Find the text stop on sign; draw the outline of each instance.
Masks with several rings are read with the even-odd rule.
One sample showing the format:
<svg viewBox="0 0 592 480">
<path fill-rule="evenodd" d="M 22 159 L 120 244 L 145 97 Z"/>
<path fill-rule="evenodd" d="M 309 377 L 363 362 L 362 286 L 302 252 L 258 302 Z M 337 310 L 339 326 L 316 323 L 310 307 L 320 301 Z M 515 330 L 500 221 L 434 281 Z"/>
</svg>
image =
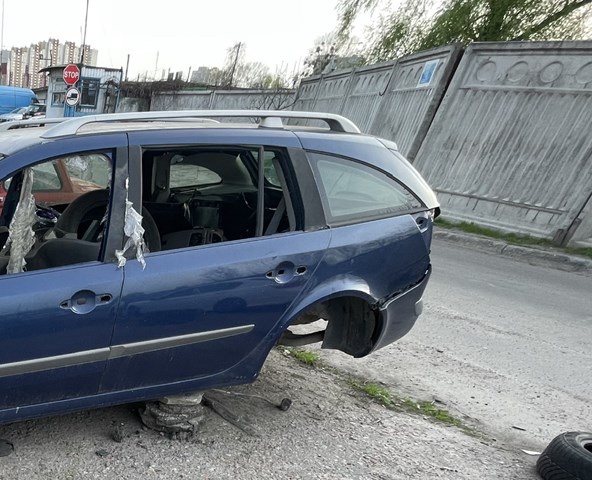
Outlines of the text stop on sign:
<svg viewBox="0 0 592 480">
<path fill-rule="evenodd" d="M 64 68 L 63 72 L 63 76 L 64 82 L 68 85 L 74 85 L 80 78 L 80 70 L 77 66 L 73 64 L 69 64 Z"/>
</svg>

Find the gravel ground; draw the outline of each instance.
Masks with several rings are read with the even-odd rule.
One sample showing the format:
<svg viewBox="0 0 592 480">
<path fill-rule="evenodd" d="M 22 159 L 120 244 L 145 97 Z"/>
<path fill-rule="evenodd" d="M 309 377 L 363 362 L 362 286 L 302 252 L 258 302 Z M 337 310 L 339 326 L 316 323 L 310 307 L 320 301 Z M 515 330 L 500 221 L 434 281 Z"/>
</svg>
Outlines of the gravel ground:
<svg viewBox="0 0 592 480">
<path fill-rule="evenodd" d="M 259 379 L 252 385 L 237 387 L 234 391 L 257 395 L 279 402 L 285 396 L 293 400 L 293 406 L 285 412 L 257 398 L 224 395 L 224 405 L 251 427 L 251 435 L 225 421 L 210 409 L 206 409 L 204 424 L 196 435 L 188 439 L 173 439 L 143 427 L 137 413 L 138 405 L 127 405 L 26 422 L 0 427 L 0 437 L 14 443 L 15 453 L 0 459 L 0 479 L 167 479 L 190 478 L 216 479 L 317 478 L 348 479 L 534 479 L 534 458 L 508 449 L 485 437 L 468 435 L 454 427 L 435 423 L 421 416 L 390 410 L 377 404 L 355 391 L 335 372 L 322 368 L 311 368 L 273 350 Z M 120 443 L 112 438 L 115 431 L 124 434 Z"/>
</svg>

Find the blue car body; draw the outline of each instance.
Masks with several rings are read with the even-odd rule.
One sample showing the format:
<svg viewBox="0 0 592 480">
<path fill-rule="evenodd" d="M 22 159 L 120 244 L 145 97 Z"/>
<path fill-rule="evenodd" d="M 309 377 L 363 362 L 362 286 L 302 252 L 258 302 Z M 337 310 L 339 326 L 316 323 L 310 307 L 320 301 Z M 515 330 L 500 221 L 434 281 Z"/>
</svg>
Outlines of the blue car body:
<svg viewBox="0 0 592 480">
<path fill-rule="evenodd" d="M 0 137 L 0 180 L 11 179 L 0 225 L 6 235 L 16 237 L 14 220 L 28 193 L 24 173 L 33 167 L 37 179 L 44 179 L 41 168 L 60 158 L 76 166 L 78 159 L 100 155 L 112 164 L 105 191 L 110 200 L 100 211 L 101 233 L 91 240 L 89 229 L 68 234 L 59 233 L 60 217 L 71 219 L 83 206 L 37 206 L 55 215 L 50 226 L 36 219 L 34 245 L 25 256 L 25 270 L 6 274 L 10 250 L 0 260 L 0 293 L 3 309 L 0 319 L 0 422 L 11 422 L 59 412 L 158 398 L 162 396 L 250 382 L 256 378 L 271 348 L 278 343 L 299 344 L 287 330 L 293 325 L 326 319 L 323 347 L 338 349 L 359 358 L 404 336 L 421 313 L 423 295 L 431 270 L 429 257 L 433 216 L 438 213 L 437 200 L 416 171 L 399 155 L 394 144 L 361 134 L 303 129 L 240 127 L 221 124 L 195 128 L 186 125 L 157 128 L 121 127 L 52 137 L 51 127 L 23 129 Z M 340 175 L 325 178 L 322 169 L 341 168 L 341 161 L 349 168 L 376 169 L 364 178 L 377 183 L 378 190 L 389 182 L 400 184 L 410 206 L 407 210 L 374 209 L 376 200 L 338 192 L 331 199 L 324 181 L 339 183 Z M 143 214 L 147 237 L 146 217 L 155 218 L 151 252 L 134 245 L 123 262 L 121 252 L 130 237 L 127 201 Z M 179 176 L 179 187 L 173 187 L 172 174 L 180 165 L 221 181 L 187 186 L 187 176 Z M 275 156 L 266 164 L 282 176 L 280 186 L 261 176 L 265 151 Z M 218 236 L 216 241 L 193 244 L 179 239 L 205 235 Z M 184 223 L 193 207 L 200 220 L 187 228 L 170 225 Z M 371 213 L 358 213 L 357 202 Z M 85 257 L 87 251 L 95 251 L 96 258 Z M 302 336 L 301 342 L 318 338 Z"/>
</svg>

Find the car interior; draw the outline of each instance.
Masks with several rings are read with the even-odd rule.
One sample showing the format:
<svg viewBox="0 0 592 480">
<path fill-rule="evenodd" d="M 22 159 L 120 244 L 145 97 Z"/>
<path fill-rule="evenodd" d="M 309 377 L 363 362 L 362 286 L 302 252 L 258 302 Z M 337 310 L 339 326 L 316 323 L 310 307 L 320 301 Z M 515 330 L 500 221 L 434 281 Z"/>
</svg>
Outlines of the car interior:
<svg viewBox="0 0 592 480">
<path fill-rule="evenodd" d="M 256 153 L 246 149 L 195 149 L 149 150 L 144 153 L 142 162 L 143 176 L 143 205 L 153 219 L 158 229 L 161 242 L 160 249 L 165 250 L 256 237 L 258 198 Z M 288 189 L 281 170 L 280 159 L 275 152 L 267 152 L 264 188 L 264 205 L 263 234 L 267 235 L 295 229 L 295 220 Z"/>
<path fill-rule="evenodd" d="M 259 185 L 258 159 L 259 151 L 243 147 L 194 147 L 188 148 L 145 149 L 142 158 L 142 223 L 146 248 L 145 253 L 191 247 L 292 231 L 298 228 L 291 195 L 292 187 L 283 172 L 283 151 L 264 151 L 263 188 L 263 216 L 258 215 Z M 37 270 L 99 260 L 104 230 L 107 224 L 110 189 L 108 184 L 85 182 L 88 191 L 79 195 L 70 204 L 55 204 L 37 201 L 41 194 L 38 187 L 44 184 L 34 180 L 34 174 L 47 175 L 46 168 L 32 168 L 15 175 L 11 181 L 4 209 L 0 218 L 0 274 Z M 70 177 L 75 182 L 84 182 L 84 179 Z"/>
</svg>

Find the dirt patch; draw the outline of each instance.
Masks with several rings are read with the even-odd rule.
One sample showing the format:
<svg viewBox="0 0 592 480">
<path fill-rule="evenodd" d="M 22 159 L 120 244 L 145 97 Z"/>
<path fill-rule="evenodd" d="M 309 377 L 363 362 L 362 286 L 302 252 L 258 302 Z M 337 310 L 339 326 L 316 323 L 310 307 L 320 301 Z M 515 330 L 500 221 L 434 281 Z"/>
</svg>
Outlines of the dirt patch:
<svg viewBox="0 0 592 480">
<path fill-rule="evenodd" d="M 222 395 L 224 406 L 251 428 L 246 432 L 227 422 L 211 410 L 206 408 L 204 423 L 196 435 L 181 440 L 143 428 L 137 413 L 139 405 L 128 405 L 26 422 L 0 427 L 0 437 L 11 441 L 16 449 L 11 456 L 0 458 L 0 479 L 100 479 L 104 478 L 145 479 L 209 478 L 216 479 L 318 478 L 421 479 L 430 478 L 453 479 L 535 479 L 534 459 L 503 450 L 480 439 L 465 434 L 453 426 L 440 425 L 419 416 L 391 410 L 379 405 L 355 390 L 332 371 L 304 365 L 274 350 L 266 363 L 261 376 L 254 384 L 238 387 L 231 391 L 264 397 L 279 405 L 284 397 L 294 401 L 288 411 L 284 411 L 262 399 L 235 395 Z"/>
</svg>

